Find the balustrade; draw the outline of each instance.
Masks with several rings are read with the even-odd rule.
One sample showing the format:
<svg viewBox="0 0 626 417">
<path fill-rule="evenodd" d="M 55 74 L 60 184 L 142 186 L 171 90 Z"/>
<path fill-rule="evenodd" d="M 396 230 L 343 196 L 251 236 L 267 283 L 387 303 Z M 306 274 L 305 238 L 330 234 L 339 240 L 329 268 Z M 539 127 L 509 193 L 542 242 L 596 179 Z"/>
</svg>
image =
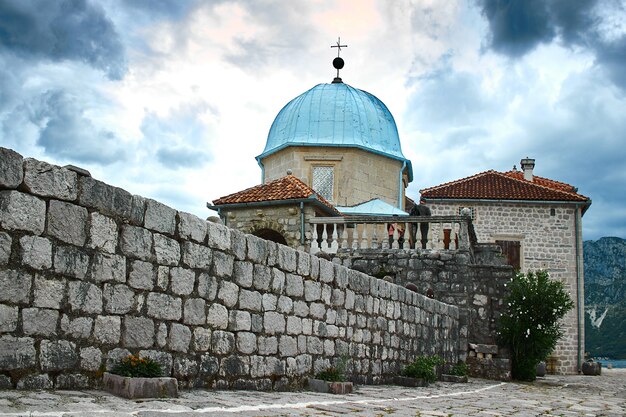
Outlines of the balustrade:
<svg viewBox="0 0 626 417">
<path fill-rule="evenodd" d="M 450 250 L 469 249 L 471 244 L 476 239 L 470 239 L 470 235 L 473 230 L 469 216 L 403 216 L 391 217 L 355 216 L 353 217 L 316 217 L 309 220 L 311 229 L 310 252 L 314 254 L 320 251 L 328 253 L 335 253 L 340 249 L 396 249 L 413 250 L 417 248 L 436 250 Z"/>
</svg>

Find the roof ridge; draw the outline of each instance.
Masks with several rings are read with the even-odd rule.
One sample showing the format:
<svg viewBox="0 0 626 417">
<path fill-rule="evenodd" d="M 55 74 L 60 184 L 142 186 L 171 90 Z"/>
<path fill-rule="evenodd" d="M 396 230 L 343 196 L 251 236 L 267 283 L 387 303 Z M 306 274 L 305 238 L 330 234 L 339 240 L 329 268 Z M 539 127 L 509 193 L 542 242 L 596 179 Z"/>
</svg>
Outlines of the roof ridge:
<svg viewBox="0 0 626 417">
<path fill-rule="evenodd" d="M 522 183 L 522 184 L 534 186 L 553 191 L 566 194 L 571 196 L 580 197 L 587 199 L 589 198 L 576 192 L 563 190 L 558 188 L 551 187 L 544 185 L 533 182 L 535 181 L 530 181 L 523 178 L 521 179 L 512 176 L 506 175 L 508 173 L 506 172 L 493 171 L 506 178 Z M 574 188 L 574 187 L 569 184 L 556 181 L 546 178 L 538 176 L 533 176 L 540 179 L 554 182 L 568 186 Z"/>
<path fill-rule="evenodd" d="M 434 191 L 443 187 L 454 185 L 469 181 L 492 172 L 498 172 L 494 170 L 488 170 L 470 176 L 455 180 L 451 181 L 435 186 L 419 190 L 420 194 L 430 191 Z"/>
</svg>

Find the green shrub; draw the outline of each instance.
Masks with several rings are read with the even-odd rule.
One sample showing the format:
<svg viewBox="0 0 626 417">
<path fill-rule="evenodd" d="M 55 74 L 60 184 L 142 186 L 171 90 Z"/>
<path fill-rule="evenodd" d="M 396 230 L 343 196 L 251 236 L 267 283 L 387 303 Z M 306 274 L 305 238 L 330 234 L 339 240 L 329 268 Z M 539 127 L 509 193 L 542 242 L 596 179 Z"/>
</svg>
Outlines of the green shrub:
<svg viewBox="0 0 626 417">
<path fill-rule="evenodd" d="M 547 271 L 537 271 L 536 273 L 530 272 L 526 275 L 519 273 L 513 278 L 509 287 L 509 293 L 505 299 L 506 310 L 501 316 L 498 323 L 498 336 L 501 344 L 509 348 L 512 356 L 512 378 L 520 380 L 532 381 L 536 379 L 536 365 L 547 357 L 554 349 L 558 340 L 563 334 L 559 322 L 574 305 L 561 282 L 550 280 Z"/>
<path fill-rule="evenodd" d="M 458 362 L 458 363 L 450 368 L 450 375 L 461 376 L 461 377 L 469 375 L 468 374 L 468 368 L 466 363 L 464 362 Z"/>
<path fill-rule="evenodd" d="M 341 371 L 335 367 L 330 367 L 320 372 L 316 376 L 316 378 L 319 379 L 330 382 L 341 382 L 345 381 L 345 377 Z"/>
<path fill-rule="evenodd" d="M 437 376 L 435 372 L 435 366 L 444 364 L 443 359 L 438 356 L 432 356 L 428 357 L 424 356 L 418 356 L 412 363 L 408 365 L 402 370 L 401 375 L 412 378 L 419 378 L 423 379 L 427 382 L 433 382 L 437 380 Z"/>
<path fill-rule="evenodd" d="M 118 363 L 111 371 L 111 373 L 126 377 L 142 377 L 151 378 L 160 377 L 162 374 L 161 366 L 153 360 L 148 358 L 140 358 L 139 356 L 129 355 Z"/>
</svg>

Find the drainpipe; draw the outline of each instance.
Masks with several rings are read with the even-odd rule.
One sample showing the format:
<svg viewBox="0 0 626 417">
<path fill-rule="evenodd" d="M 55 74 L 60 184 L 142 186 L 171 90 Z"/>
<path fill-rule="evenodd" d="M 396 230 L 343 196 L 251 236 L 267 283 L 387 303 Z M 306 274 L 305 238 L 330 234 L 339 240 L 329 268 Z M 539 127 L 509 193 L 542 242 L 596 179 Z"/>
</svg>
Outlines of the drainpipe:
<svg viewBox="0 0 626 417">
<path fill-rule="evenodd" d="M 402 167 L 399 174 L 399 190 L 398 203 L 398 207 L 401 211 L 402 210 L 403 182 L 403 173 L 407 165 L 406 159 L 403 163 Z"/>
<path fill-rule="evenodd" d="M 300 242 L 303 246 L 305 243 L 305 235 L 304 237 L 305 230 L 304 219 L 305 221 L 304 210 L 304 203 L 300 201 L 300 231 L 301 235 Z"/>
<path fill-rule="evenodd" d="M 584 289 L 581 288 L 582 282 L 580 263 L 581 262 L 580 245 L 580 237 L 579 235 L 581 206 L 577 204 L 575 207 L 575 238 L 576 252 L 575 256 L 576 262 L 577 296 L 577 369 L 579 374 L 581 371 L 581 357 L 584 353 L 581 352 L 582 344 L 582 331 L 584 331 L 584 327 L 582 328 L 584 321 L 583 310 L 584 302 L 584 298 L 582 295 Z"/>
</svg>

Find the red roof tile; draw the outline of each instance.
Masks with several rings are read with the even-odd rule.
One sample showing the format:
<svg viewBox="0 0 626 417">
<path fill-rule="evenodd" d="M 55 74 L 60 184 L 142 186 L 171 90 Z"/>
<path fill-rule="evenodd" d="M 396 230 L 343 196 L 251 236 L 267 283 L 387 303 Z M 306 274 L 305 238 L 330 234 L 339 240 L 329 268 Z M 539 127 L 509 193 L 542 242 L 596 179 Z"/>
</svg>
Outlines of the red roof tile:
<svg viewBox="0 0 626 417">
<path fill-rule="evenodd" d="M 523 172 L 518 171 L 500 172 L 491 170 L 468 177 L 436 186 L 420 190 L 422 198 L 455 199 L 519 200 L 540 201 L 574 201 L 587 202 L 589 198 L 577 193 L 574 187 L 568 184 L 540 177 L 534 176 L 532 181 L 528 181 L 523 178 Z"/>
<path fill-rule="evenodd" d="M 213 204 L 217 206 L 221 205 L 275 201 L 305 199 L 314 196 L 323 204 L 336 214 L 340 214 L 331 203 L 318 194 L 306 184 L 291 174 L 267 183 L 259 185 L 213 200 Z"/>
</svg>

